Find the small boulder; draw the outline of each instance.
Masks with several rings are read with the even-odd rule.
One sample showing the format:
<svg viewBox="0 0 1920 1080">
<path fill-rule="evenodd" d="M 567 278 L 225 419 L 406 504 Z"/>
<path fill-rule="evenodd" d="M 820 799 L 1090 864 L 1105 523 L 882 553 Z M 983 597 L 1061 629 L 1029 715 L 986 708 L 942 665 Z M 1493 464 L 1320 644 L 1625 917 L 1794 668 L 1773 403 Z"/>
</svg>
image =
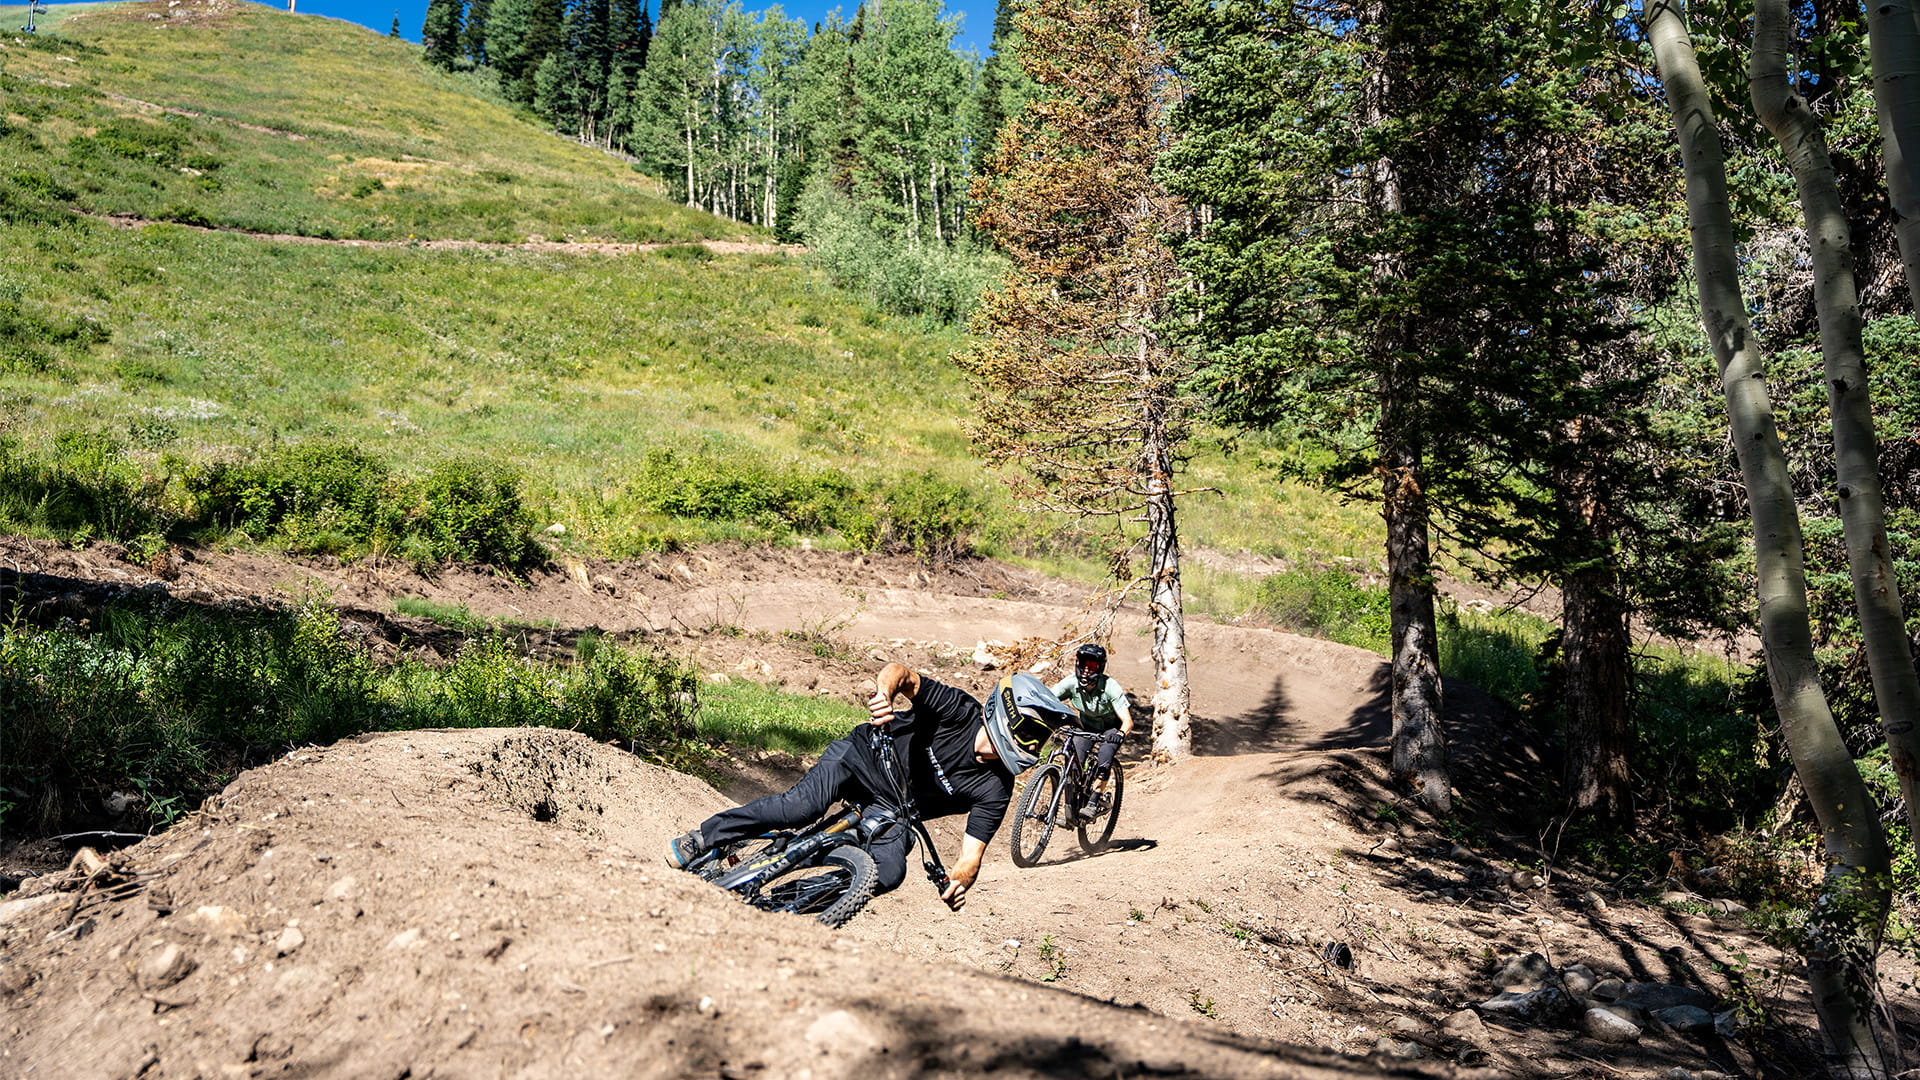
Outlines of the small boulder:
<svg viewBox="0 0 1920 1080">
<path fill-rule="evenodd" d="M 1676 1031 L 1691 1034 L 1703 1033 L 1713 1030 L 1715 1022 L 1713 1014 L 1702 1008 L 1690 1005 L 1680 1005 L 1653 1011 L 1652 1016 L 1661 1023 Z"/>
<path fill-rule="evenodd" d="M 296 926 L 289 925 L 285 928 L 276 941 L 274 948 L 276 957 L 292 955 L 304 945 L 305 940 L 303 932 Z"/>
<path fill-rule="evenodd" d="M 159 990 L 175 985 L 192 973 L 198 966 L 197 961 L 177 943 L 168 943 L 148 954 L 141 962 L 138 970 L 140 985 L 147 990 Z"/>
<path fill-rule="evenodd" d="M 1627 985 L 1620 999 L 1651 1012 L 1683 1005 L 1691 1005 L 1705 1009 L 1711 1008 L 1714 1003 L 1712 995 L 1702 990 L 1673 984 L 1636 982 Z"/>
<path fill-rule="evenodd" d="M 1571 995 L 1582 996 L 1592 991 L 1599 981 L 1593 971 L 1585 965 L 1574 965 L 1563 969 L 1561 975 L 1562 983 Z"/>
<path fill-rule="evenodd" d="M 1596 982 L 1588 992 L 1588 996 L 1598 1001 L 1619 1001 L 1626 993 L 1626 984 L 1623 980 L 1616 978 L 1606 978 Z"/>
<path fill-rule="evenodd" d="M 1606 1008 L 1595 1007 L 1587 1010 L 1583 1016 L 1582 1027 L 1587 1036 L 1603 1042 L 1614 1043 L 1637 1042 L 1641 1036 L 1641 1028 L 1629 1020 Z"/>
<path fill-rule="evenodd" d="M 1470 1009 L 1461 1009 L 1447 1016 L 1441 1023 L 1441 1030 L 1449 1035 L 1470 1043 L 1481 1044 L 1487 1040 L 1488 1034 L 1485 1024 L 1477 1013 Z"/>
<path fill-rule="evenodd" d="M 1554 971 L 1549 961 L 1541 954 L 1536 952 L 1509 958 L 1493 979 L 1494 986 L 1505 991 L 1522 991 L 1538 989 L 1549 984 L 1553 980 Z"/>
<path fill-rule="evenodd" d="M 1523 993 L 1513 992 L 1502 993 L 1482 1003 L 1479 1008 L 1482 1013 L 1528 1024 L 1557 1024 L 1571 1016 L 1575 1008 L 1574 1003 L 1564 990 L 1556 986 Z"/>
<path fill-rule="evenodd" d="M 1423 1058 L 1428 1055 L 1427 1049 L 1418 1042 L 1382 1037 L 1376 1041 L 1375 1051 L 1392 1057 L 1411 1060 Z"/>
</svg>

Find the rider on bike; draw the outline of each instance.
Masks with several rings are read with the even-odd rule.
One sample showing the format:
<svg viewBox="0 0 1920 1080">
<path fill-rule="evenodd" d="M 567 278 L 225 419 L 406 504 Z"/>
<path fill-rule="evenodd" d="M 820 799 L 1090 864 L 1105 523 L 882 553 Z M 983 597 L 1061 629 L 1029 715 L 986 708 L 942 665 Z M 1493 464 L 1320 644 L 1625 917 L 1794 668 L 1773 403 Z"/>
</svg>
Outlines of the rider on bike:
<svg viewBox="0 0 1920 1080">
<path fill-rule="evenodd" d="M 1052 727 L 1071 719 L 1071 713 L 1038 679 L 1022 674 L 1001 681 L 985 706 L 967 692 L 921 675 L 897 663 L 888 663 L 876 676 L 875 692 L 868 702 L 872 725 L 890 725 L 898 758 L 906 765 L 909 789 L 922 820 L 966 812 L 968 819 L 961 854 L 940 899 L 959 911 L 978 874 L 985 851 L 1006 812 L 1015 777 L 1033 764 Z M 714 846 L 814 821 L 839 801 L 866 802 L 892 791 L 863 731 L 858 729 L 824 749 L 818 761 L 792 788 L 713 815 L 698 828 L 671 842 L 668 864 L 683 869 Z M 912 832 L 899 827 L 868 847 L 878 867 L 880 893 L 897 888 L 906 876 Z M 904 694 L 909 707 L 896 713 L 892 701 Z"/>
<path fill-rule="evenodd" d="M 1104 647 L 1090 642 L 1080 646 L 1076 653 L 1074 673 L 1052 687 L 1053 693 L 1079 713 L 1079 728 L 1098 734 L 1100 742 L 1095 768 L 1093 789 L 1078 811 L 1083 818 L 1094 818 L 1107 807 L 1107 789 L 1111 766 L 1121 742 L 1131 733 L 1133 722 L 1127 696 L 1118 683 L 1105 673 L 1108 654 Z M 1078 753 L 1085 755 L 1088 740 L 1083 739 Z"/>
</svg>

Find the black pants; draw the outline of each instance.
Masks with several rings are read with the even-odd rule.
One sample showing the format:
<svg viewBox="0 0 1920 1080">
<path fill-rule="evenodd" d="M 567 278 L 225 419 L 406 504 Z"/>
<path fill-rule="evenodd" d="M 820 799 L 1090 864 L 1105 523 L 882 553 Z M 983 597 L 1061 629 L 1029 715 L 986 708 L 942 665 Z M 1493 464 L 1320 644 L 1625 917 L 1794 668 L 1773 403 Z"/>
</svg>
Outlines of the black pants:
<svg viewBox="0 0 1920 1080">
<path fill-rule="evenodd" d="M 814 766 L 790 789 L 754 800 L 742 806 L 713 815 L 700 825 L 701 839 L 710 846 L 750 838 L 772 830 L 809 825 L 842 800 L 859 802 L 871 799 L 872 786 L 861 777 L 877 767 L 866 748 L 845 737 L 829 745 Z M 913 835 L 910 829 L 899 825 L 867 847 L 879 870 L 878 892 L 896 889 L 905 879 Z"/>
<path fill-rule="evenodd" d="M 1123 741 L 1123 737 L 1117 728 L 1099 733 L 1091 738 L 1083 736 L 1075 740 L 1081 744 L 1075 748 L 1077 752 L 1083 759 L 1089 748 L 1089 744 L 1097 739 L 1099 743 L 1093 776 L 1096 782 L 1107 776 L 1118 749 Z"/>
</svg>

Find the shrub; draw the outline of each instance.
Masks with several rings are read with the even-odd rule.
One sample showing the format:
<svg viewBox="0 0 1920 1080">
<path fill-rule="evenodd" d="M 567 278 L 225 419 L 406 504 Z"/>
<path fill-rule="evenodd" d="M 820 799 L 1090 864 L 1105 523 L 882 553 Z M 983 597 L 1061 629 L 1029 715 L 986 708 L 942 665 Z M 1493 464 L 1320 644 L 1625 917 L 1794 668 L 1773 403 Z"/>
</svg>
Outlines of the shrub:
<svg viewBox="0 0 1920 1080">
<path fill-rule="evenodd" d="M 983 515 L 979 500 L 971 490 L 928 471 L 879 486 L 872 499 L 873 537 L 865 546 L 872 549 L 907 551 L 933 562 L 948 562 L 971 553 L 971 535 L 980 525 Z"/>
<path fill-rule="evenodd" d="M 210 463 L 188 477 L 186 485 L 200 520 L 245 533 L 259 539 L 278 539 L 296 553 L 345 554 L 364 549 L 376 539 L 396 538 L 401 532 L 403 512 L 391 497 L 391 475 L 383 462 L 355 446 L 330 443 L 304 443 L 278 450 L 253 463 Z"/>
<path fill-rule="evenodd" d="M 382 670 L 316 598 L 298 608 L 240 613 L 184 607 L 170 601 L 140 600 L 105 610 L 91 634 L 72 624 L 36 628 L 15 620 L 0 631 L 0 815 L 0 825 L 47 831 L 64 822 L 89 818 L 94 796 L 116 787 L 139 789 L 170 814 L 212 792 L 238 768 L 268 759 L 293 745 L 330 742 L 365 731 L 451 726 L 553 726 L 575 729 L 665 762 L 687 765 L 702 752 L 693 738 L 697 683 L 694 671 L 669 656 L 600 644 L 572 664 L 536 661 L 499 635 L 469 641 L 452 662 L 438 667 L 412 661 Z"/>
<path fill-rule="evenodd" d="M 1384 589 L 1369 587 L 1348 572 L 1338 569 L 1297 569 L 1267 577 L 1255 593 L 1255 610 L 1278 625 L 1385 654 L 1391 649 L 1389 596 Z"/>
<path fill-rule="evenodd" d="M 546 554 L 530 535 L 535 523 L 523 500 L 519 475 L 506 467 L 479 461 L 448 461 L 432 467 L 421 485 L 423 504 L 419 527 L 438 559 L 476 562 L 522 572 L 543 563 Z"/>
</svg>

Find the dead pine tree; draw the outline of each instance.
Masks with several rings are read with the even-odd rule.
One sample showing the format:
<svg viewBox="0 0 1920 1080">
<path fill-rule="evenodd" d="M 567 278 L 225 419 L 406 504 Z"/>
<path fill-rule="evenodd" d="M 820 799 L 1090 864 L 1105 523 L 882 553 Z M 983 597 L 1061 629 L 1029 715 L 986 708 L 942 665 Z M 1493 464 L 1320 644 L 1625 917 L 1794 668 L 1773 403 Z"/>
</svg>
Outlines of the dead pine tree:
<svg viewBox="0 0 1920 1080">
<path fill-rule="evenodd" d="M 1032 0 L 1015 20 L 1025 39 L 1021 58 L 1041 97 L 1008 123 L 973 190 L 979 227 L 997 242 L 1013 264 L 1002 282 L 985 296 L 974 318 L 975 343 L 960 357 L 977 405 L 971 436 L 991 462 L 1018 466 L 1021 499 L 1029 508 L 1111 520 L 1125 540 L 1113 556 L 1121 599 L 1138 586 L 1146 593 L 1153 629 L 1153 753 L 1158 760 L 1177 760 L 1191 753 L 1190 701 L 1181 595 L 1176 480 L 1190 423 L 1182 389 L 1192 372 L 1192 357 L 1164 332 L 1178 269 L 1166 238 L 1185 221 L 1186 209 L 1156 178 L 1154 169 L 1170 138 L 1165 118 L 1174 90 L 1146 5 L 1139 0 Z M 1146 571 L 1137 579 L 1129 569 L 1144 550 Z"/>
</svg>

